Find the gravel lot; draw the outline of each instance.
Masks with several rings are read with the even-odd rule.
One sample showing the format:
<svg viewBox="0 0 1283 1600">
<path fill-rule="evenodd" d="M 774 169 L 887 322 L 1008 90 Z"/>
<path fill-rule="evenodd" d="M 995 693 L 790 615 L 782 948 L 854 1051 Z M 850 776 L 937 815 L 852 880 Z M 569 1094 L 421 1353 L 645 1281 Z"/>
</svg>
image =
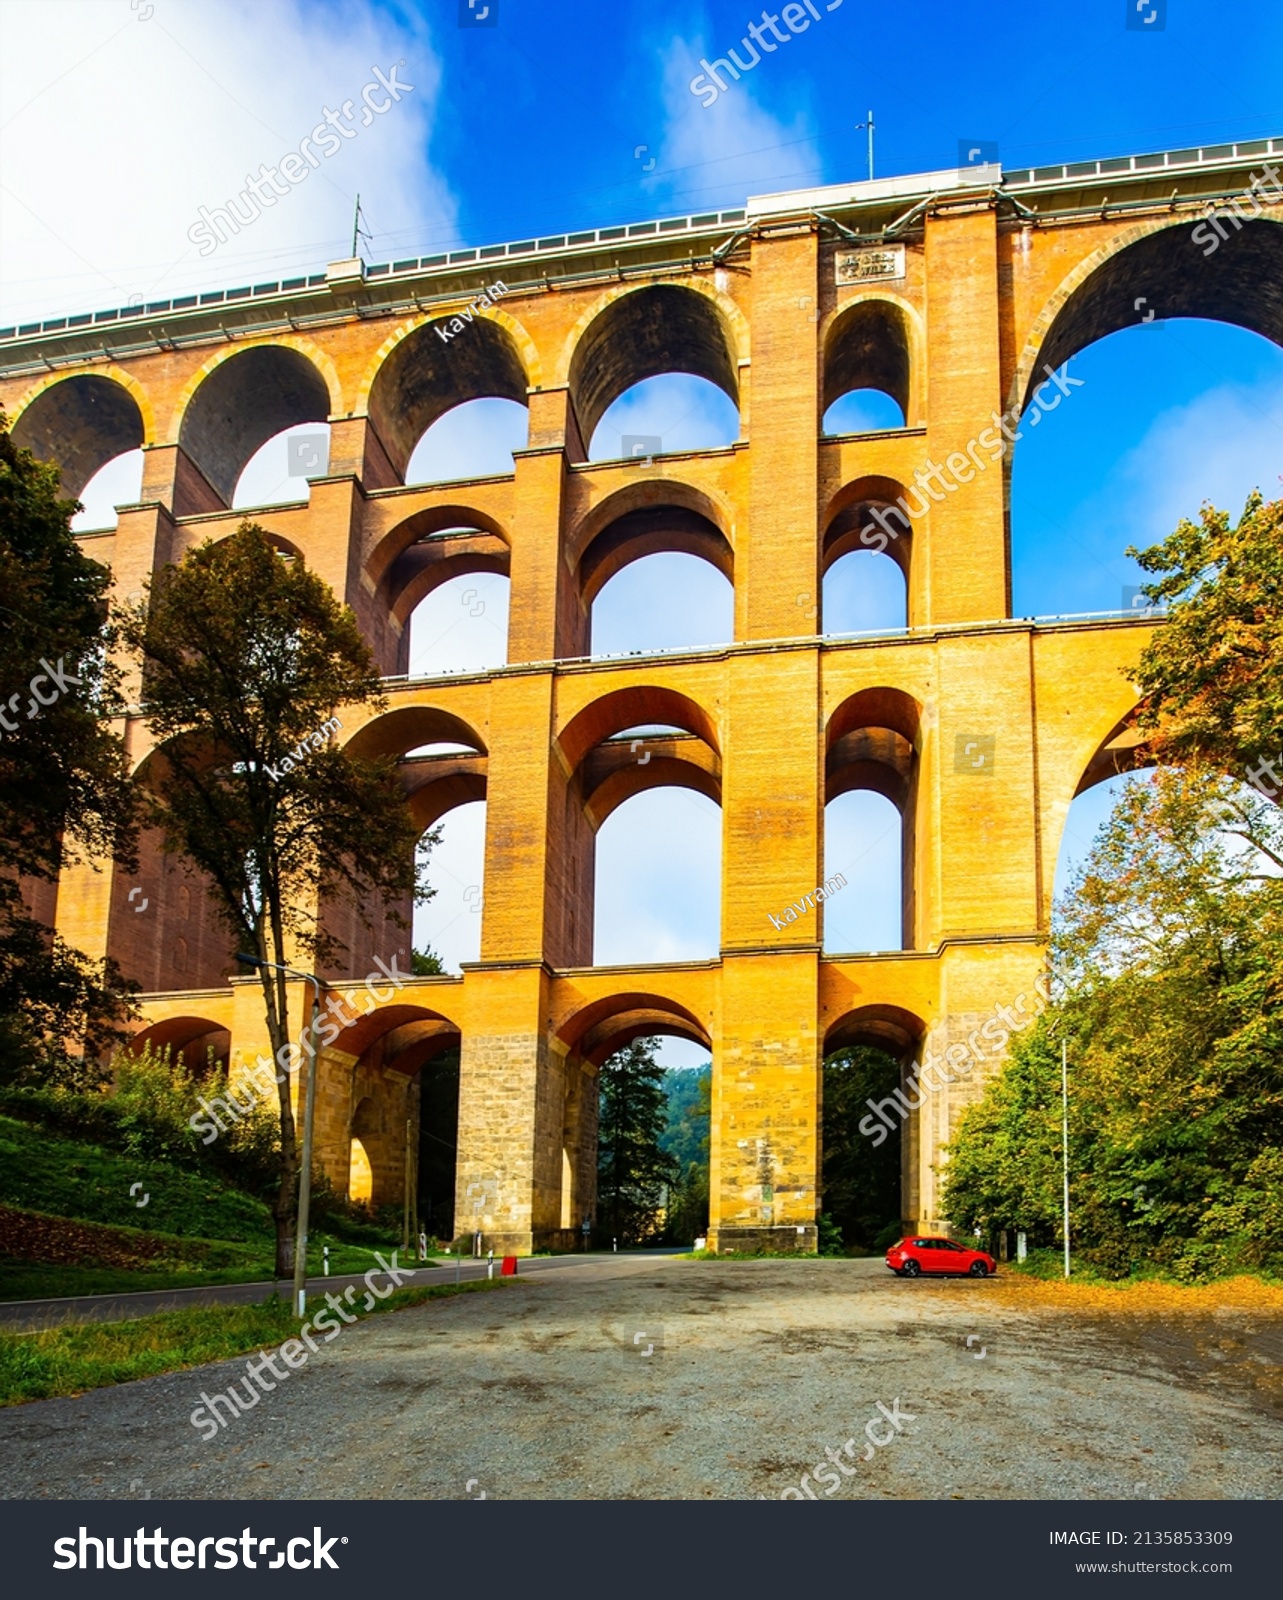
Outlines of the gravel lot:
<svg viewBox="0 0 1283 1600">
<path fill-rule="evenodd" d="M 187 1419 L 201 1397 L 243 1377 L 245 1358 L 69 1398 L 0 1411 L 0 1490 L 6 1498 L 750 1498 L 775 1497 L 852 1438 L 855 1459 L 832 1498 L 1276 1498 L 1283 1450 L 1283 1294 L 1066 1292 L 1020 1279 L 897 1281 L 879 1261 L 707 1262 L 622 1257 L 356 1323 L 208 1444 Z M 899 1398 L 899 1430 L 880 1418 Z"/>
</svg>

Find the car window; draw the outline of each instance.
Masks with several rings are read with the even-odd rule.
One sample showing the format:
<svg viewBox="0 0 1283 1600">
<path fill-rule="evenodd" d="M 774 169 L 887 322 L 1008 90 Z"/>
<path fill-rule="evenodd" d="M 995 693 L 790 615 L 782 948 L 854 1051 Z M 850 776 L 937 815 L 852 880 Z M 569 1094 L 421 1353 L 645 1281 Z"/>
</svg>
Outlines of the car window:
<svg viewBox="0 0 1283 1600">
<path fill-rule="evenodd" d="M 957 1252 L 961 1251 L 963 1247 L 952 1241 L 942 1240 L 938 1242 L 939 1248 Z"/>
<path fill-rule="evenodd" d="M 913 1247 L 920 1249 L 927 1249 L 931 1247 L 931 1241 L 919 1238 L 912 1241 Z"/>
</svg>

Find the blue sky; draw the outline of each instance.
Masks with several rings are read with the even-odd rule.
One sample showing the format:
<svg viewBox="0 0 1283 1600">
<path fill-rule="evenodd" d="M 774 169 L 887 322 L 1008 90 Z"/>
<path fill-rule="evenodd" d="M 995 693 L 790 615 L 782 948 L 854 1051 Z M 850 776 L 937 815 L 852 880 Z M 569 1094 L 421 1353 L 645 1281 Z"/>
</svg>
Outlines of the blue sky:
<svg viewBox="0 0 1283 1600">
<path fill-rule="evenodd" d="M 865 109 L 875 111 L 877 176 L 956 166 L 960 142 L 992 141 L 1008 167 L 1283 134 L 1283 7 L 1274 0 L 1149 0 L 1159 17 L 1146 31 L 1126 28 L 1128 0 L 990 1 L 816 0 L 821 19 L 762 59 L 708 109 L 688 87 L 702 57 L 724 56 L 762 14 L 743 1 L 493 0 L 494 25 L 460 27 L 460 0 L 415 5 L 289 0 L 9 0 L 0 10 L 0 324 L 311 270 L 348 253 L 354 197 L 360 192 L 369 261 L 740 204 L 750 194 L 866 176 Z M 1122 550 L 1158 539 L 1206 497 L 1237 510 L 1252 486 L 1277 496 L 1283 463 L 1283 352 L 1240 330 L 1186 321 L 1116 334 L 1075 359 L 1084 387 L 1017 448 L 1013 479 L 1014 612 L 1021 616 L 1114 609 L 1135 573 Z M 715 949 L 718 857 L 716 808 L 692 793 L 644 795 L 610 819 L 599 838 L 599 960 L 659 959 Z M 725 581 L 690 558 L 656 557 L 617 576 L 593 613 L 596 652 L 717 639 L 730 625 Z M 246 173 L 294 148 L 323 115 L 393 64 L 412 91 L 239 236 L 203 259 L 187 236 L 200 205 L 217 206 L 242 189 Z M 854 795 L 832 807 L 826 862 L 853 881 L 829 917 L 831 948 L 886 948 L 894 939 L 899 824 L 874 796 Z M 615 455 L 626 432 L 658 434 L 667 450 L 735 437 L 734 411 L 692 380 L 659 380 L 620 400 L 600 425 L 592 454 Z M 504 659 L 503 582 L 471 579 L 434 595 L 415 619 L 415 659 L 426 668 Z M 432 870 L 441 890 L 422 927 L 453 964 L 477 954 L 481 807 L 452 813 Z M 524 428 L 520 409 L 489 401 L 490 410 L 446 419 L 416 454 L 415 476 L 500 469 Z M 848 560 L 825 583 L 823 621 L 834 630 L 895 624 L 904 605 L 895 574 Z M 292 494 L 278 443 L 247 473 L 237 503 L 258 504 Z M 1087 807 L 1067 829 L 1067 860 L 1091 837 Z M 99 520 L 128 492 L 126 478 L 101 486 Z"/>
</svg>

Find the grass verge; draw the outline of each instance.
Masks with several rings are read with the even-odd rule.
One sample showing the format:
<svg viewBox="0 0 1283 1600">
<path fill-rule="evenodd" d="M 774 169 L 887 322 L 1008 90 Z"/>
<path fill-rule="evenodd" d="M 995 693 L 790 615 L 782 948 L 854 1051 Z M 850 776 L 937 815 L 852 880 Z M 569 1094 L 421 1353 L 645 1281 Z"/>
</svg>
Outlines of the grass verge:
<svg viewBox="0 0 1283 1600">
<path fill-rule="evenodd" d="M 302 1320 L 293 1315 L 288 1302 L 275 1296 L 257 1304 L 202 1307 L 158 1314 L 126 1322 L 66 1325 L 25 1334 L 0 1334 L 0 1406 L 65 1396 L 227 1359 L 296 1337 Z M 483 1279 L 460 1283 L 398 1289 L 366 1315 L 406 1309 L 436 1298 L 501 1289 L 511 1280 Z"/>
<path fill-rule="evenodd" d="M 94 1223 L 0 1206 L 0 1301 L 130 1292 L 274 1280 L 274 1240 L 250 1242 L 201 1238 Z M 322 1246 L 329 1246 L 329 1273 L 334 1276 L 363 1273 L 377 1265 L 375 1247 L 338 1240 L 323 1232 L 313 1232 L 309 1252 L 309 1276 L 320 1276 L 323 1266 Z M 385 1257 L 400 1245 L 381 1245 Z"/>
</svg>

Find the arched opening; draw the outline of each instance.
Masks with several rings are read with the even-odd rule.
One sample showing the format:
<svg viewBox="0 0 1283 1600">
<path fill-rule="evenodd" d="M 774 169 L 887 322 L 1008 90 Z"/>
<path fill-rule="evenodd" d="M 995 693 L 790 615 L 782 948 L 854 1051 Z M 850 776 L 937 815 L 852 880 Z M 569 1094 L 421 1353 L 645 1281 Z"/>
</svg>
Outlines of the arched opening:
<svg viewBox="0 0 1283 1600">
<path fill-rule="evenodd" d="M 827 434 L 854 433 L 904 427 L 910 418 L 911 338 L 906 312 L 893 301 L 870 299 L 853 303 L 834 320 L 826 335 L 823 358 L 822 431 Z"/>
<path fill-rule="evenodd" d="M 698 899 L 720 880 L 720 831 L 712 822 L 721 800 L 721 761 L 713 718 L 686 695 L 652 685 L 634 685 L 591 701 L 560 730 L 557 741 L 572 779 L 566 784 L 561 849 L 565 869 L 557 877 L 558 909 L 554 924 L 565 961 L 554 957 L 556 966 L 629 965 L 637 960 L 687 960 L 717 949 L 717 890 L 712 890 L 712 909 Z M 665 907 L 655 881 L 641 887 L 646 907 L 628 907 L 638 879 L 638 853 L 647 849 L 651 839 L 660 857 L 685 860 L 690 880 L 666 865 L 664 882 L 677 883 L 677 906 Z M 603 854 L 595 837 L 614 811 L 636 796 L 652 802 L 631 811 L 627 827 L 610 829 Z M 693 789 L 695 795 L 662 795 L 657 803 L 642 790 Z M 598 879 L 608 911 L 596 915 Z M 695 814 L 691 805 L 698 796 L 709 802 Z"/>
<path fill-rule="evenodd" d="M 354 1133 L 350 1143 L 348 1197 L 353 1203 L 370 1204 L 373 1193 L 373 1170 L 369 1155 L 360 1137 Z M 368 1097 L 361 1103 L 358 1113 L 358 1118 L 354 1118 L 354 1129 L 360 1116 L 368 1116 L 372 1103 Z"/>
<path fill-rule="evenodd" d="M 661 552 L 633 561 L 600 587 L 592 604 L 590 623 L 591 653 L 595 658 L 701 648 L 730 642 L 734 635 L 734 591 L 732 583 L 707 560 L 680 552 Z"/>
<path fill-rule="evenodd" d="M 894 479 L 873 475 L 848 483 L 835 495 L 826 512 L 821 550 L 822 592 L 822 629 L 826 634 L 869 630 L 894 631 L 916 621 L 913 587 L 913 517 L 919 502 Z M 899 581 L 891 567 L 898 568 Z"/>
<path fill-rule="evenodd" d="M 1021 420 L 1011 475 L 1012 610 L 1015 616 L 1142 611 L 1150 604 L 1139 588 L 1151 580 L 1124 551 L 1159 543 L 1207 500 L 1237 516 L 1251 490 L 1277 485 L 1280 433 L 1283 429 L 1283 349 L 1254 333 L 1219 322 L 1157 321 L 1108 335 L 1074 356 L 1068 375 L 1082 383 L 1049 414 L 1031 407 Z"/>
<path fill-rule="evenodd" d="M 162 1020 L 142 1028 L 131 1037 L 124 1048 L 131 1055 L 141 1055 L 149 1049 L 154 1053 L 168 1053 L 175 1062 L 180 1062 L 189 1073 L 200 1078 L 211 1066 L 226 1069 L 230 1054 L 230 1031 L 223 1025 L 204 1017 L 181 1015 Z"/>
<path fill-rule="evenodd" d="M 679 285 L 661 284 L 628 291 L 611 300 L 581 334 L 570 361 L 570 391 L 581 438 L 591 444 L 591 459 L 662 453 L 687 438 L 697 441 L 693 447 L 706 449 L 714 436 L 723 444 L 731 425 L 730 411 L 710 400 L 706 387 L 667 384 L 650 389 L 638 387 L 664 375 L 685 374 L 717 389 L 735 410 L 735 432 L 737 436 L 739 395 L 736 342 L 724 316 L 709 296 Z M 642 421 L 658 427 L 659 448 L 633 449 L 624 437 L 635 438 L 634 425 Z M 598 439 L 607 412 L 622 398 L 624 402 Z"/>
<path fill-rule="evenodd" d="M 633 796 L 616 807 L 597 830 L 594 894 L 594 965 L 605 966 L 696 960 L 716 957 L 720 948 L 721 808 L 706 795 L 686 788 L 664 787 Z"/>
<path fill-rule="evenodd" d="M 457 1123 L 459 1027 L 441 1012 L 407 1000 L 404 986 L 399 997 L 338 1030 L 318 1056 L 320 1102 L 339 1113 L 317 1128 L 317 1161 L 340 1191 L 376 1210 L 403 1207 L 409 1180 L 413 1226 L 449 1239 L 452 1222 Z M 418 993 L 429 996 L 433 990 L 425 985 Z"/>
<path fill-rule="evenodd" d="M 426 484 L 510 475 L 515 471 L 513 452 L 525 448 L 528 442 L 529 414 L 525 404 L 502 398 L 485 398 L 463 402 L 444 413 L 428 427 L 415 446 L 405 470 L 406 484 Z"/>
<path fill-rule="evenodd" d="M 331 432 L 329 424 L 313 422 L 289 427 L 271 437 L 260 446 L 241 471 L 232 498 L 232 505 L 236 510 L 310 501 L 310 478 L 324 476 L 328 470 Z"/>
<path fill-rule="evenodd" d="M 507 651 L 510 583 L 506 574 L 478 572 L 448 579 L 428 593 L 410 612 L 407 674 L 413 678 L 452 673 L 483 672 L 507 663 Z"/>
<path fill-rule="evenodd" d="M 825 807 L 824 870 L 826 885 L 840 880 L 823 904 L 823 948 L 825 952 L 877 952 L 903 949 L 903 867 L 902 818 L 897 806 L 880 793 L 867 789 L 854 789 L 829 802 Z"/>
<path fill-rule="evenodd" d="M 660 1056 L 660 1040 L 691 1048 L 703 1064 L 711 1058 L 711 1039 L 692 1009 L 657 992 L 622 992 L 591 1003 L 568 1019 L 558 1031 L 563 1077 L 560 1204 L 557 1220 L 563 1241 L 573 1243 L 587 1218 L 600 1239 L 622 1234 L 620 1243 L 637 1242 L 638 1232 L 690 1244 L 696 1227 L 707 1227 L 707 1153 L 700 1129 L 693 1130 L 693 1141 L 670 1147 L 681 1152 L 657 1172 L 628 1130 L 646 1123 L 645 1112 L 678 1102 L 694 1109 L 708 1104 L 708 1075 L 701 1074 L 680 1098 L 673 1095 Z M 657 1136 L 660 1149 L 668 1152 L 667 1128 Z"/>
<path fill-rule="evenodd" d="M 232 506 L 241 474 L 263 445 L 301 424 L 325 424 L 331 410 L 327 384 L 318 369 L 302 353 L 282 345 L 253 346 L 224 360 L 205 377 L 187 405 L 180 428 L 179 443 L 223 506 Z"/>
<path fill-rule="evenodd" d="M 912 698 L 895 689 L 868 689 L 848 698 L 831 716 L 827 732 L 825 838 L 825 885 L 838 876 L 847 881 L 825 898 L 822 940 L 826 951 L 881 951 L 915 947 L 914 853 L 920 711 Z"/>
<path fill-rule="evenodd" d="M 580 604 L 578 632 L 570 639 L 570 654 L 625 654 L 729 642 L 734 632 L 734 558 L 730 541 L 720 521 L 720 511 L 705 494 L 674 481 L 649 481 L 611 495 L 571 533 L 568 552 L 576 567 Z"/>
<path fill-rule="evenodd" d="M 923 1090 L 911 1073 L 926 1029 L 919 1018 L 897 1006 L 875 1004 L 860 1007 L 840 1019 L 827 1032 L 824 1049 L 821 1124 L 822 1217 L 827 1220 L 828 1247 L 872 1253 L 887 1248 L 914 1214 L 910 1161 L 917 1137 L 917 1113 Z"/>
<path fill-rule="evenodd" d="M 1283 418 L 1283 311 L 1276 287 L 1283 275 L 1283 225 L 1264 219 L 1222 222 L 1219 235 L 1211 221 L 1163 226 L 1078 270 L 1038 320 L 1020 361 L 1010 401 L 1023 407 L 1011 471 L 1012 608 L 1015 616 L 1130 611 L 1147 604 L 1136 592 L 1145 578 L 1123 552 L 1162 540 L 1183 517 L 1196 518 L 1204 499 L 1237 512 L 1254 486 L 1267 490 L 1276 481 L 1279 425 Z M 1068 364 L 1063 387 L 1047 377 Z"/>
<path fill-rule="evenodd" d="M 153 994 L 225 987 L 229 974 L 243 972 L 237 965 L 231 935 L 219 917 L 209 881 L 189 860 L 166 851 L 161 830 L 144 826 L 139 835 L 137 870 L 129 875 L 117 869 L 112 876 L 107 952 L 120 964 L 124 976 L 138 983 L 143 992 Z M 165 776 L 164 748 L 151 752 L 134 774 L 143 790 L 164 784 Z"/>
<path fill-rule="evenodd" d="M 378 543 L 366 561 L 365 574 L 373 588 L 361 620 L 387 673 L 410 673 L 412 649 L 423 670 L 475 670 L 477 666 L 502 664 L 507 654 L 506 593 L 480 580 L 496 576 L 507 579 L 511 555 L 507 539 L 494 520 L 465 505 L 434 506 L 397 524 Z M 423 620 L 412 628 L 411 618 L 424 601 L 455 579 L 468 579 L 451 592 L 455 596 L 423 611 Z M 496 640 L 502 632 L 503 655 L 495 660 Z M 468 589 L 477 591 L 465 600 Z"/>
<path fill-rule="evenodd" d="M 611 403 L 595 429 L 588 453 L 590 462 L 621 459 L 647 462 L 658 456 L 711 450 L 733 445 L 739 436 L 739 413 L 735 402 L 713 382 L 686 373 L 665 373 L 634 384 Z"/>
<path fill-rule="evenodd" d="M 118 527 L 118 507 L 137 503 L 141 495 L 145 454 L 139 449 L 125 452 L 109 461 L 94 473 L 79 494 L 83 509 L 72 518 L 71 527 L 73 533 L 105 531 Z"/>
<path fill-rule="evenodd" d="M 110 465 L 114 476 L 103 478 L 77 521 L 83 527 L 107 527 L 115 525 L 114 506 L 136 500 L 141 481 L 141 451 L 145 436 L 143 417 L 136 398 L 121 384 L 103 376 L 89 374 L 61 379 L 43 390 L 13 421 L 12 434 L 15 444 L 32 452 L 38 459 L 56 464 L 60 469 L 63 493 L 83 500 L 88 486 Z M 93 522 L 83 521 L 92 508 Z"/>
<path fill-rule="evenodd" d="M 451 442 L 472 454 L 466 459 L 491 462 L 491 471 L 511 472 L 510 452 L 525 440 L 512 407 L 476 409 L 467 402 L 505 401 L 525 412 L 528 378 L 516 342 L 506 328 L 495 319 L 479 315 L 461 332 L 450 333 L 451 318 L 442 318 L 411 331 L 393 349 L 379 368 L 370 389 L 368 415 L 396 475 L 404 482 L 429 480 L 408 476 L 418 446 L 425 441 L 415 472 L 445 470 L 452 479 L 462 475 L 448 458 Z M 457 413 L 453 420 L 429 441 L 426 436 L 448 413 Z M 493 465 L 503 459 L 505 446 L 508 465 Z"/>
<path fill-rule="evenodd" d="M 824 634 L 877 633 L 895 632 L 907 627 L 907 586 L 904 571 L 892 557 L 874 550 L 852 550 L 831 563 L 824 575 L 821 614 Z"/>
<path fill-rule="evenodd" d="M 346 902 L 326 902 L 323 926 L 347 949 L 345 976 L 367 971 L 376 954 L 405 950 L 404 966 L 409 964 L 408 944 L 423 949 L 424 919 L 450 890 L 449 878 L 443 880 L 436 854 L 439 822 L 456 808 L 485 798 L 488 757 L 484 742 L 463 719 L 432 706 L 404 706 L 375 717 L 353 735 L 347 747 L 356 755 L 368 759 L 381 756 L 394 758 L 418 841 L 417 847 L 427 883 L 438 894 L 424 906 L 416 907 L 408 899 L 397 908 L 367 907 L 374 926 L 368 928 L 361 920 L 356 907 Z M 409 930 L 392 919 L 395 908 L 410 926 Z M 477 902 L 479 908 L 481 879 L 478 873 Z"/>
<path fill-rule="evenodd" d="M 435 953 L 447 973 L 460 973 L 463 963 L 480 960 L 484 886 L 486 807 L 484 799 L 462 800 L 438 817 L 433 828 L 428 878 L 434 893 L 428 904 L 416 907 L 414 915 L 414 944 L 416 949 Z M 413 758 L 416 763 L 442 759 L 431 753 Z"/>
</svg>

